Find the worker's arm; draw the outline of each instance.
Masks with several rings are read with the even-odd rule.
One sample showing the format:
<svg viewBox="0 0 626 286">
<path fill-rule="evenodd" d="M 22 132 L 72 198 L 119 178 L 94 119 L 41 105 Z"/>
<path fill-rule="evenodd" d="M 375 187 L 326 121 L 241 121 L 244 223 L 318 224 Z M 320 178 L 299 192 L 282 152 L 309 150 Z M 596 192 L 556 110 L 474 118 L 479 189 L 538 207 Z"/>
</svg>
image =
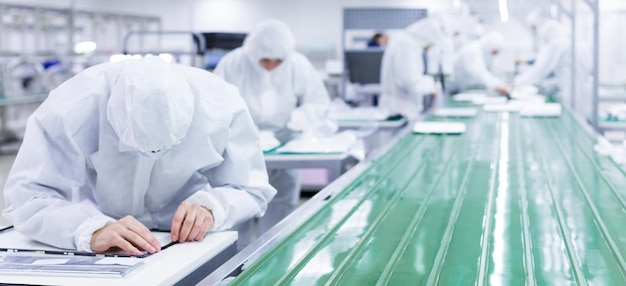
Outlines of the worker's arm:
<svg viewBox="0 0 626 286">
<path fill-rule="evenodd" d="M 322 76 L 320 74 L 306 57 L 298 53 L 291 54 L 291 59 L 294 71 L 293 80 L 294 91 L 300 105 L 310 104 L 322 106 L 328 106 L 330 103 L 330 97 L 324 84 Z"/>
<path fill-rule="evenodd" d="M 488 69 L 485 61 L 482 55 L 479 57 L 480 61 L 476 60 L 472 60 L 472 67 L 475 73 L 480 80 L 487 88 L 492 89 L 496 89 L 500 87 L 506 86 L 505 82 L 492 74 Z"/>
<path fill-rule="evenodd" d="M 394 71 L 396 85 L 415 98 L 419 102 L 421 102 L 423 95 L 435 93 L 435 88 L 434 79 L 428 75 L 424 75 L 424 63 L 422 57 L 422 49 L 414 45 L 404 45 L 400 47 L 403 51 L 396 53 L 392 59 L 392 67 Z"/>
<path fill-rule="evenodd" d="M 257 130 L 247 109 L 243 108 L 235 113 L 229 129 L 228 140 L 223 156 L 224 160 L 217 166 L 202 172 L 211 184 L 193 194 L 185 201 L 204 207 L 212 212 L 214 222 L 210 230 L 223 230 L 228 229 L 239 223 L 254 217 L 260 217 L 265 213 L 268 203 L 277 191 L 269 184 L 265 163 Z M 242 100 L 240 105 L 245 106 Z"/>
<path fill-rule="evenodd" d="M 533 85 L 538 83 L 546 78 L 556 69 L 559 59 L 562 55 L 562 53 L 565 49 L 564 43 L 561 41 L 553 41 L 541 49 L 533 65 L 532 65 L 524 72 L 516 77 L 514 81 L 515 85 L 521 86 L 528 85 Z"/>
<path fill-rule="evenodd" d="M 4 212 L 5 217 L 14 224 L 16 229 L 25 236 L 47 244 L 62 248 L 90 251 L 89 239 L 94 231 L 116 220 L 101 213 L 95 205 L 82 198 L 92 197 L 91 186 L 86 180 L 87 162 L 77 143 L 68 136 L 63 128 L 64 122 L 57 116 L 47 116 L 41 117 L 34 115 L 29 118 L 23 142 L 7 180 L 4 191 L 6 208 Z"/>
</svg>

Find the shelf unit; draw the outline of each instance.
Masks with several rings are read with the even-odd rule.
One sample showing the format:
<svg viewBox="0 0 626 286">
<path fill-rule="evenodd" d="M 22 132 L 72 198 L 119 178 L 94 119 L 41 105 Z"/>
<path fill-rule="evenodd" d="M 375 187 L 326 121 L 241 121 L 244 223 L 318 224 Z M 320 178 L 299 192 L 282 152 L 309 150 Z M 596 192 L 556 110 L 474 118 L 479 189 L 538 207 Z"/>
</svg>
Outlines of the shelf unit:
<svg viewBox="0 0 626 286">
<path fill-rule="evenodd" d="M 95 12 L 91 11 L 75 10 L 68 8 L 56 8 L 8 4 L 0 4 L 0 55 L 42 55 L 59 54 L 63 55 L 72 54 L 74 44 L 83 41 L 95 41 L 98 45 L 96 52 L 103 53 L 118 53 L 122 51 L 124 37 L 128 32 L 137 30 L 148 31 L 156 31 L 161 30 L 161 19 L 156 16 Z"/>
</svg>

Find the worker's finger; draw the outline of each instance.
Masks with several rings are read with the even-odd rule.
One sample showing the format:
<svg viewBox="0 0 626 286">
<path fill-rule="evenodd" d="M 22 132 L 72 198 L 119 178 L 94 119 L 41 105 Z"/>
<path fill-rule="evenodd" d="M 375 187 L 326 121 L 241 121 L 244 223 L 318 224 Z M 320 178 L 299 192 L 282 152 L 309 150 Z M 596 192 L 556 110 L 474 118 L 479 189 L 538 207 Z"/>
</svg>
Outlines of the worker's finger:
<svg viewBox="0 0 626 286">
<path fill-rule="evenodd" d="M 129 229 L 127 229 L 120 233 L 120 234 L 124 240 L 128 241 L 130 243 L 140 250 L 145 251 L 152 253 L 156 252 L 157 249 L 141 235 Z"/>
<path fill-rule="evenodd" d="M 123 250 L 123 251 L 132 255 L 138 255 L 138 256 L 143 254 L 140 250 L 133 245 L 134 244 L 122 235 L 117 235 L 115 239 L 114 246 L 117 247 Z M 109 247 L 109 248 L 113 247 L 113 246 Z"/>
<path fill-rule="evenodd" d="M 197 206 L 195 205 L 190 205 L 187 207 L 187 211 L 185 215 L 185 218 L 182 224 L 180 232 L 178 241 L 183 242 L 188 241 L 189 237 L 190 234 L 194 226 L 197 214 Z"/>
<path fill-rule="evenodd" d="M 213 217 L 211 212 L 207 210 L 208 214 L 204 220 L 202 226 L 201 225 L 201 230 L 195 238 L 196 241 L 199 241 L 203 239 L 208 231 L 213 225 Z"/>
<path fill-rule="evenodd" d="M 200 239 L 196 238 L 202 233 L 203 229 L 204 222 L 206 218 L 206 215 L 200 210 L 197 215 L 194 221 L 194 224 L 190 232 L 188 237 L 188 241 L 196 241 Z"/>
<path fill-rule="evenodd" d="M 121 224 L 115 223 L 117 224 L 110 225 L 104 228 L 99 232 L 95 233 L 93 239 L 91 243 L 92 247 L 92 251 L 99 253 L 105 252 L 113 247 L 117 247 L 130 254 L 136 255 L 140 255 L 142 253 L 136 247 L 125 238 L 123 233 L 129 231 Z"/>
<path fill-rule="evenodd" d="M 151 253 L 157 252 L 162 247 L 158 241 L 148 228 L 132 216 L 128 216 L 119 221 L 123 223 L 126 228 L 140 236 L 142 240 L 148 242 L 149 246 L 139 246 L 143 249 Z"/>
<path fill-rule="evenodd" d="M 172 222 L 171 233 L 171 240 L 173 241 L 177 241 L 180 236 L 180 232 L 182 225 L 183 221 L 184 221 L 187 209 L 190 204 L 188 202 L 184 201 L 182 202 L 181 202 L 177 209 L 177 210 L 174 215 Z"/>
</svg>

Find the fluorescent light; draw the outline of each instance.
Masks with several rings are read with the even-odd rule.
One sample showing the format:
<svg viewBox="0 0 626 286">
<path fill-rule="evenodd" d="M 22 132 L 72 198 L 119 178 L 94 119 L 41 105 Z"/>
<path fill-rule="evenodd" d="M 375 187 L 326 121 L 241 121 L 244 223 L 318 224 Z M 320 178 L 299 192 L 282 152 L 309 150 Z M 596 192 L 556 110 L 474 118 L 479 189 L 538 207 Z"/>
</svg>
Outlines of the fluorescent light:
<svg viewBox="0 0 626 286">
<path fill-rule="evenodd" d="M 172 62 L 173 58 L 173 56 L 171 54 L 167 53 L 162 53 L 158 55 L 159 57 L 160 58 L 166 62 Z"/>
<path fill-rule="evenodd" d="M 92 52 L 96 50 L 97 46 L 95 42 L 91 41 L 85 41 L 83 42 L 79 42 L 74 45 L 74 52 L 80 54 L 87 54 Z"/>
<path fill-rule="evenodd" d="M 499 0 L 499 8 L 501 21 L 504 23 L 507 23 L 509 19 L 508 5 L 507 0 Z"/>
<path fill-rule="evenodd" d="M 143 55 L 141 54 L 132 54 L 134 55 L 126 54 L 114 54 L 109 58 L 109 62 L 116 62 L 128 59 L 138 59 L 147 58 L 155 56 L 156 55 L 148 54 Z M 158 55 L 159 59 L 160 58 L 166 62 L 172 62 L 173 58 L 172 54 L 167 53 L 163 53 Z"/>
<path fill-rule="evenodd" d="M 115 54 L 111 56 L 110 55 L 109 62 L 118 62 L 127 59 L 127 56 L 123 54 Z"/>
</svg>

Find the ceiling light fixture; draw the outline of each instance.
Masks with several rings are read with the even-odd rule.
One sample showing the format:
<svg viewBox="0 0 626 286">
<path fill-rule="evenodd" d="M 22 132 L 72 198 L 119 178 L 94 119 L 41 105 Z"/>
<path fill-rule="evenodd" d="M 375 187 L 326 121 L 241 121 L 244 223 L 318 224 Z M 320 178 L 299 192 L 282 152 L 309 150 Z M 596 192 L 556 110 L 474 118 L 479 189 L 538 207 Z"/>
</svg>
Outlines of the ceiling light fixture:
<svg viewBox="0 0 626 286">
<path fill-rule="evenodd" d="M 499 0 L 499 6 L 500 18 L 503 23 L 507 23 L 509 19 L 508 5 L 507 0 Z"/>
</svg>

